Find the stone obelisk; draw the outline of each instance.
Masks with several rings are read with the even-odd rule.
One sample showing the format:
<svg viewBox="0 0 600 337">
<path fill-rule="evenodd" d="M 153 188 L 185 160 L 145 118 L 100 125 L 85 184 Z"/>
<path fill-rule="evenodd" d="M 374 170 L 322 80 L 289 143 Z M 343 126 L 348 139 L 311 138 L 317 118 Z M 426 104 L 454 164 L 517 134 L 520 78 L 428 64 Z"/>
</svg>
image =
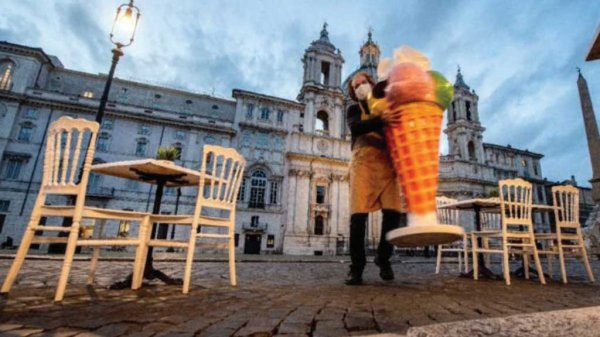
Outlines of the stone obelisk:
<svg viewBox="0 0 600 337">
<path fill-rule="evenodd" d="M 592 199 L 596 204 L 600 203 L 600 137 L 589 91 L 586 81 L 579 70 L 579 74 L 577 82 L 579 92 L 583 118 L 587 139 L 592 168 L 592 178 L 590 181 L 592 185 Z"/>
</svg>

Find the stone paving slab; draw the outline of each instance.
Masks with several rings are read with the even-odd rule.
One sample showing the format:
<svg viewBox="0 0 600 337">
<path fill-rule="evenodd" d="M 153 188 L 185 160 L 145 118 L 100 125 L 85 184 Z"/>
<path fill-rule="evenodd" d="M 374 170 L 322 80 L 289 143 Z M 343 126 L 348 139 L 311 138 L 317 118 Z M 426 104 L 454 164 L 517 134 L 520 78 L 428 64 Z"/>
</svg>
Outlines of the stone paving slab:
<svg viewBox="0 0 600 337">
<path fill-rule="evenodd" d="M 353 336 L 383 333 L 406 334 L 411 328 L 449 322 L 504 317 L 565 309 L 600 306 L 600 286 L 585 281 L 583 267 L 575 261 L 569 262 L 570 284 L 564 285 L 558 281 L 558 275 L 544 287 L 535 280 L 513 279 L 513 285 L 507 287 L 502 281 L 474 280 L 457 277 L 455 265 L 445 265 L 440 275 L 434 275 L 433 258 L 430 263 L 398 263 L 393 265 L 397 280 L 386 282 L 379 279 L 377 267 L 368 264 L 364 277 L 366 285 L 357 287 L 344 286 L 342 282 L 348 269 L 348 263 L 308 263 L 304 262 L 238 263 L 238 287 L 229 287 L 227 262 L 194 262 L 190 294 L 182 295 L 180 286 L 168 286 L 152 281 L 138 291 L 106 289 L 110 284 L 125 277 L 132 269 L 132 261 L 101 261 L 98 266 L 98 276 L 93 287 L 85 287 L 89 261 L 75 261 L 64 302 L 57 304 L 51 302 L 61 263 L 55 260 L 27 260 L 8 299 L 0 300 L 0 336 L 215 336 Z M 164 272 L 177 278 L 183 274 L 183 263 L 162 261 L 154 264 Z M 0 260 L 0 279 L 4 279 L 11 260 Z M 599 278 L 600 263 L 593 261 L 593 268 Z M 500 272 L 498 264 L 493 269 Z"/>
</svg>

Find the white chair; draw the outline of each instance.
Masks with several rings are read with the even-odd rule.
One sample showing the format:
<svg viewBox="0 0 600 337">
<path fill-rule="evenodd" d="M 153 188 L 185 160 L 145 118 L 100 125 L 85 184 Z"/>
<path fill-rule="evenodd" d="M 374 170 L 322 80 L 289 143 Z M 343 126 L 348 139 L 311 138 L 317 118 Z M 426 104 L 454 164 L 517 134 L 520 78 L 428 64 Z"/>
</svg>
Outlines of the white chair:
<svg viewBox="0 0 600 337">
<path fill-rule="evenodd" d="M 565 264 L 565 255 L 571 255 L 582 258 L 588 277 L 592 283 L 595 281 L 588 257 L 581 230 L 581 226 L 579 222 L 579 193 L 578 189 L 569 185 L 564 186 L 556 186 L 552 187 L 553 204 L 555 208 L 554 211 L 556 222 L 556 233 L 544 233 L 536 234 L 536 239 L 545 241 L 548 243 L 539 253 L 546 256 L 548 264 L 550 276 L 552 276 L 552 264 L 554 255 L 558 255 L 563 283 L 567 284 L 567 274 Z"/>
<path fill-rule="evenodd" d="M 42 183 L 32 211 L 31 217 L 25 231 L 14 260 L 1 288 L 2 293 L 9 292 L 25 259 L 31 243 L 65 243 L 66 247 L 63 264 L 55 295 L 55 301 L 62 301 L 71 268 L 76 246 L 90 246 L 125 245 L 137 247 L 133 276 L 137 285 L 141 276 L 141 264 L 145 250 L 144 240 L 139 239 L 146 236 L 149 220 L 148 214 L 87 207 L 84 205 L 88 180 L 95 149 L 96 137 L 99 126 L 97 122 L 67 117 L 62 117 L 50 125 L 48 132 L 44 161 Z M 128 239 L 79 239 L 80 225 L 83 218 L 112 219 L 120 219 L 140 222 L 140 237 Z M 40 225 L 41 217 L 72 217 L 72 223 L 71 227 Z M 57 195 L 75 197 L 75 204 L 66 206 L 51 206 L 45 205 L 48 196 Z M 61 237 L 41 236 L 42 232 L 68 232 L 68 236 Z M 89 138 L 87 149 L 81 145 Z M 83 150 L 84 158 L 79 161 Z"/>
<path fill-rule="evenodd" d="M 474 271 L 474 279 L 478 280 L 478 253 L 498 253 L 502 254 L 503 260 L 503 272 L 506 284 L 510 286 L 510 274 L 509 253 L 523 254 L 525 277 L 529 279 L 529 256 L 533 255 L 539 279 L 541 284 L 545 284 L 545 280 L 536 245 L 533 230 L 533 226 L 531 214 L 532 210 L 532 185 L 523 179 L 499 180 L 501 226 L 501 230 L 497 231 L 483 231 L 471 233 L 472 251 Z M 479 237 L 490 240 L 500 241 L 499 248 L 492 248 L 478 247 L 477 238 Z"/>
<path fill-rule="evenodd" d="M 501 216 L 499 212 L 487 211 L 483 211 L 480 213 L 481 229 L 482 232 L 486 232 L 490 231 L 495 232 L 501 231 L 502 227 L 502 223 Z M 490 248 L 490 238 L 483 235 L 482 240 L 483 248 L 488 249 Z M 484 260 L 486 267 L 491 265 L 491 254 L 484 254 Z"/>
<path fill-rule="evenodd" d="M 235 255 L 235 221 L 237 196 L 246 163 L 245 159 L 233 149 L 209 145 L 204 146 L 196 204 L 194 214 L 188 215 L 151 215 L 151 223 L 167 223 L 177 225 L 190 225 L 190 232 L 188 240 L 183 241 L 171 240 L 149 240 L 147 245 L 157 247 L 170 247 L 187 249 L 187 252 L 182 293 L 188 293 L 189 291 L 193 259 L 197 241 L 202 244 L 203 239 L 227 239 L 227 244 L 213 244 L 213 248 L 228 248 L 230 281 L 232 286 L 236 286 Z M 210 232 L 204 230 L 210 228 L 218 230 L 223 228 L 226 233 Z M 206 215 L 211 212 L 220 214 Z"/>
<path fill-rule="evenodd" d="M 465 267 L 464 269 L 465 273 L 468 269 L 468 250 L 467 235 L 465 234 L 462 241 L 453 242 L 449 244 L 439 245 L 437 251 L 436 269 L 435 273 L 439 275 L 444 252 L 450 252 L 457 253 L 458 263 L 458 271 L 462 272 L 462 264 L 463 258 Z M 436 197 L 437 213 L 438 221 L 440 224 L 459 225 L 459 210 L 457 209 L 440 208 L 440 206 L 457 202 L 457 200 L 443 196 Z"/>
</svg>

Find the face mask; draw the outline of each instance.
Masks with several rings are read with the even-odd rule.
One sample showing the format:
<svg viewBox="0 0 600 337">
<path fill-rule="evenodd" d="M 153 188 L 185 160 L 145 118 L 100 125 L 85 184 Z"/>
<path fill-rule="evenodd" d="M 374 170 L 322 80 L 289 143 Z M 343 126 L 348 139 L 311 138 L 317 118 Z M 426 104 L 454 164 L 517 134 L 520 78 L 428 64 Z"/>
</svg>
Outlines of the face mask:
<svg viewBox="0 0 600 337">
<path fill-rule="evenodd" d="M 371 91 L 372 89 L 370 84 L 368 83 L 363 83 L 357 88 L 355 90 L 356 97 L 360 100 L 362 100 L 366 99 L 368 95 Z"/>
</svg>

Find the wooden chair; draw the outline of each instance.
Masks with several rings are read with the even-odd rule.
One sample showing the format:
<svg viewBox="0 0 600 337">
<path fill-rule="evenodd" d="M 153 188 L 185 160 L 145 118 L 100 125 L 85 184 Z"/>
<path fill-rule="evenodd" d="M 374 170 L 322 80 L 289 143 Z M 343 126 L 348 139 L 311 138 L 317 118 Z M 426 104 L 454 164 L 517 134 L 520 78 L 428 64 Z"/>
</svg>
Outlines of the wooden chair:
<svg viewBox="0 0 600 337">
<path fill-rule="evenodd" d="M 458 263 L 458 271 L 462 272 L 462 264 L 463 258 L 465 267 L 464 269 L 465 273 L 468 269 L 468 248 L 467 237 L 466 233 L 463 239 L 464 240 L 451 243 L 450 244 L 438 245 L 437 253 L 436 268 L 435 273 L 439 275 L 444 252 L 452 252 L 457 253 Z M 443 196 L 436 197 L 438 223 L 442 224 L 459 225 L 459 209 L 454 209 L 440 208 L 440 206 L 457 202 L 457 200 Z"/>
<path fill-rule="evenodd" d="M 246 163 L 245 159 L 234 149 L 208 145 L 204 146 L 200 171 L 201 175 L 199 183 L 195 209 L 192 215 L 151 215 L 151 223 L 165 223 L 190 226 L 190 234 L 188 240 L 183 241 L 158 239 L 148 241 L 148 246 L 181 248 L 187 250 L 182 293 L 188 293 L 189 291 L 193 259 L 197 241 L 201 242 L 205 239 L 228 240 L 226 244 L 213 244 L 214 248 L 228 249 L 229 256 L 230 282 L 232 286 L 236 286 L 235 255 L 235 221 L 237 196 Z M 225 233 L 209 232 L 205 229 L 225 229 Z"/>
<path fill-rule="evenodd" d="M 523 254 L 525 274 L 525 278 L 529 279 L 529 256 L 533 255 L 540 282 L 541 284 L 545 284 L 545 280 L 536 245 L 533 230 L 533 226 L 531 214 L 532 210 L 532 185 L 524 180 L 519 178 L 517 179 L 499 181 L 500 203 L 500 208 L 502 220 L 501 225 L 501 230 L 497 231 L 483 231 L 471 233 L 472 251 L 474 271 L 474 279 L 478 280 L 478 253 L 498 253 L 502 254 L 503 260 L 503 272 L 506 284 L 510 286 L 510 276 L 509 253 Z M 501 244 L 499 249 L 495 248 L 478 247 L 477 238 L 480 237 L 492 240 L 498 240 Z"/>
<path fill-rule="evenodd" d="M 567 284 L 567 274 L 565 264 L 565 255 L 569 254 L 581 258 L 589 278 L 591 282 L 595 282 L 594 276 L 589 261 L 581 230 L 581 226 L 579 222 L 579 192 L 577 188 L 569 185 L 564 186 L 556 186 L 552 187 L 552 191 L 554 210 L 556 222 L 556 233 L 544 233 L 536 234 L 536 239 L 545 241 L 549 244 L 539 251 L 540 254 L 546 255 L 548 262 L 550 276 L 552 276 L 552 264 L 554 255 L 558 255 L 563 283 Z"/>
<path fill-rule="evenodd" d="M 487 231 L 496 232 L 501 231 L 502 227 L 502 220 L 501 216 L 499 212 L 487 211 L 481 211 L 480 216 L 481 226 L 482 232 L 489 232 Z M 482 238 L 483 249 L 490 249 L 490 238 L 484 235 Z M 484 261 L 486 266 L 491 266 L 491 254 L 484 254 Z"/>
<path fill-rule="evenodd" d="M 62 301 L 71 268 L 76 246 L 91 246 L 128 245 L 137 247 L 134 271 L 134 279 L 140 284 L 142 255 L 145 251 L 142 238 L 146 236 L 149 220 L 148 214 L 88 207 L 84 205 L 91 165 L 95 150 L 96 138 L 99 126 L 97 122 L 67 117 L 62 117 L 49 127 L 44 160 L 42 183 L 33 208 L 30 220 L 26 228 L 14 260 L 1 288 L 1 293 L 8 293 L 12 286 L 23 263 L 31 244 L 42 243 L 66 243 L 66 249 L 62 268 L 55 294 L 55 301 Z M 140 222 L 140 237 L 122 240 L 108 239 L 79 239 L 80 225 L 83 218 L 112 219 L 121 219 Z M 72 223 L 71 227 L 40 225 L 41 217 L 72 217 Z M 51 206 L 45 205 L 48 196 L 74 196 L 76 204 L 65 206 Z M 68 232 L 68 236 L 60 237 L 42 236 L 43 232 Z M 81 148 L 87 137 L 88 148 Z M 84 158 L 80 160 L 83 149 Z"/>
</svg>

